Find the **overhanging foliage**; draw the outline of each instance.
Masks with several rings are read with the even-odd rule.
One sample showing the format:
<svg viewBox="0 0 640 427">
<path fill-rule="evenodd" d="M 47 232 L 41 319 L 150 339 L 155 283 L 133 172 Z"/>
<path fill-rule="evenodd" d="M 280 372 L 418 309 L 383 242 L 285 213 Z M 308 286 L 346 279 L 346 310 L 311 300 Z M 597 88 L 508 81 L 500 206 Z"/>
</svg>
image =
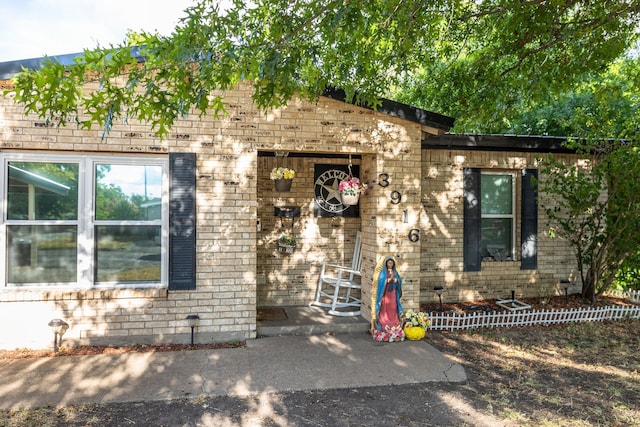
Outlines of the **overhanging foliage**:
<svg viewBox="0 0 640 427">
<path fill-rule="evenodd" d="M 189 9 L 171 36 L 142 33 L 135 36 L 143 63 L 125 45 L 85 52 L 71 68 L 51 61 L 40 70 L 26 70 L 15 77 L 13 92 L 16 101 L 25 104 L 26 110 L 60 126 L 74 121 L 86 129 L 98 124 L 108 131 L 115 121 L 134 117 L 149 123 L 160 136 L 165 135 L 177 119 L 191 113 L 216 114 L 224 112 L 224 92 L 245 80 L 253 85 L 253 99 L 261 109 L 282 106 L 296 94 L 313 100 L 328 86 L 344 88 L 349 99 L 375 106 L 378 98 L 420 69 L 423 76 L 416 91 L 427 91 L 432 104 L 424 106 L 449 115 L 495 118 L 505 112 L 522 96 L 534 97 L 569 84 L 588 70 L 601 70 L 630 46 L 636 36 L 640 3 L 635 1 L 479 1 L 457 0 L 422 1 L 346 0 L 312 1 L 262 0 L 251 2 L 235 0 L 229 9 L 221 13 L 215 0 L 201 0 Z"/>
</svg>

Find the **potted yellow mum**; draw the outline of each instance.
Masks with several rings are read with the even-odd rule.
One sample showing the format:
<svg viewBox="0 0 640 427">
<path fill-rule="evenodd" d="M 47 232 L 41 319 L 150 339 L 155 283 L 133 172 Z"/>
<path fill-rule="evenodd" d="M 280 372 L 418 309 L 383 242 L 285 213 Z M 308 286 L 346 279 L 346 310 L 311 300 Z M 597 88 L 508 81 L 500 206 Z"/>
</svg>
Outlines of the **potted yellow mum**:
<svg viewBox="0 0 640 427">
<path fill-rule="evenodd" d="M 403 323 L 403 327 L 405 334 L 406 338 L 410 340 L 420 340 L 424 338 L 426 331 L 430 324 L 427 313 L 421 312 L 408 311 L 404 316 Z"/>
</svg>

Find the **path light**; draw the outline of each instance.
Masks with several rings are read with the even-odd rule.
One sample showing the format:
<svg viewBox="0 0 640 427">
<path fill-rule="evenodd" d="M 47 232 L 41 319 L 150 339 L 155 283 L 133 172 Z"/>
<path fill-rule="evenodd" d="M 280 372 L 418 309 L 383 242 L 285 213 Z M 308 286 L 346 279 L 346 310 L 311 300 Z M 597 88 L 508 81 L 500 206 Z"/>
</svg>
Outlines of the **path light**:
<svg viewBox="0 0 640 427">
<path fill-rule="evenodd" d="M 569 287 L 564 287 L 565 297 L 565 302 L 567 306 L 569 303 L 568 288 Z"/>
<path fill-rule="evenodd" d="M 188 315 L 186 318 L 191 329 L 191 345 L 194 345 L 194 329 L 200 317 L 196 314 L 191 314 L 193 315 Z"/>
<path fill-rule="evenodd" d="M 60 336 L 60 343 L 61 341 L 61 336 L 65 333 L 69 326 L 66 322 L 61 319 L 53 319 L 47 324 L 51 328 L 54 334 L 54 353 L 57 353 L 58 349 L 58 336 Z"/>
<path fill-rule="evenodd" d="M 444 287 L 442 286 L 437 286 L 434 288 L 435 293 L 438 295 L 439 299 L 440 308 L 440 312 L 443 312 L 442 293 L 444 289 Z"/>
</svg>

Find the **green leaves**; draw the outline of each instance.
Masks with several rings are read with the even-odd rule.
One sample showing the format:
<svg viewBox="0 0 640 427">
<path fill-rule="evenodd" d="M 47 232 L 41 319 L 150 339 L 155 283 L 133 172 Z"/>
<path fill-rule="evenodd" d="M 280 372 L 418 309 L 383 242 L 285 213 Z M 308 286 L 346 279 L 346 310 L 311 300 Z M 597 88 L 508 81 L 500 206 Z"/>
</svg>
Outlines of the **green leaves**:
<svg viewBox="0 0 640 427">
<path fill-rule="evenodd" d="M 541 160 L 541 171 L 546 178 L 540 181 L 540 194 L 545 194 L 541 202 L 549 220 L 548 225 L 556 237 L 564 238 L 575 251 L 578 264 L 578 270 L 583 279 L 583 295 L 592 299 L 609 288 L 626 259 L 637 252 L 640 242 L 640 234 L 636 232 L 640 226 L 640 217 L 636 214 L 640 203 L 640 158 L 639 147 L 637 142 L 597 139 L 572 142 L 590 161 L 586 164 L 571 165 L 549 158 Z"/>
<path fill-rule="evenodd" d="M 562 0 L 540 2 L 441 0 L 427 2 L 415 0 L 331 0 L 314 1 L 264 0 L 248 3 L 236 0 L 222 13 L 214 0 L 201 0 L 185 11 L 185 16 L 169 37 L 146 33 L 128 35 L 130 41 L 140 44 L 137 53 L 125 45 L 85 52 L 73 66 L 50 65 L 36 72 L 26 72 L 15 79 L 16 100 L 52 123 L 61 124 L 75 119 L 84 128 L 134 117 L 150 123 L 157 133 L 164 136 L 178 118 L 191 113 L 205 114 L 225 112 L 221 99 L 207 95 L 234 88 L 241 80 L 254 84 L 253 99 L 260 109 L 270 109 L 284 104 L 296 94 L 314 101 L 326 86 L 338 87 L 357 102 L 375 105 L 380 96 L 388 95 L 411 76 L 402 100 L 459 118 L 459 122 L 503 125 L 514 110 L 574 83 L 583 73 L 601 70 L 628 47 L 635 38 L 639 4 L 613 1 L 581 2 Z M 95 83 L 101 95 L 84 94 L 82 86 Z"/>
</svg>

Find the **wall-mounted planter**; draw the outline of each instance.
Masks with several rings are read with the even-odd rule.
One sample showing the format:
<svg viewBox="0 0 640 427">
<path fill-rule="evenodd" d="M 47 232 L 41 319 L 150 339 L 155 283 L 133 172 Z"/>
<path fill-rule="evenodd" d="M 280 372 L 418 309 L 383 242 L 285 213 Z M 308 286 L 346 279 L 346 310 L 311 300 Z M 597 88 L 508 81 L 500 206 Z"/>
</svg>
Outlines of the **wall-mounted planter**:
<svg viewBox="0 0 640 427">
<path fill-rule="evenodd" d="M 301 217 L 301 208 L 298 206 L 274 206 L 274 216 L 281 218 L 292 218 L 292 228 L 296 217 Z"/>
<path fill-rule="evenodd" d="M 298 206 L 274 206 L 274 216 L 279 217 L 291 218 L 296 217 L 300 217 L 301 213 L 301 208 Z"/>
<path fill-rule="evenodd" d="M 275 190 L 278 192 L 290 192 L 293 179 L 275 179 L 274 181 L 273 179 L 275 186 Z"/>
<path fill-rule="evenodd" d="M 296 249 L 296 245 L 291 245 L 279 242 L 278 245 L 278 252 L 282 254 L 288 255 L 293 253 Z"/>
</svg>

